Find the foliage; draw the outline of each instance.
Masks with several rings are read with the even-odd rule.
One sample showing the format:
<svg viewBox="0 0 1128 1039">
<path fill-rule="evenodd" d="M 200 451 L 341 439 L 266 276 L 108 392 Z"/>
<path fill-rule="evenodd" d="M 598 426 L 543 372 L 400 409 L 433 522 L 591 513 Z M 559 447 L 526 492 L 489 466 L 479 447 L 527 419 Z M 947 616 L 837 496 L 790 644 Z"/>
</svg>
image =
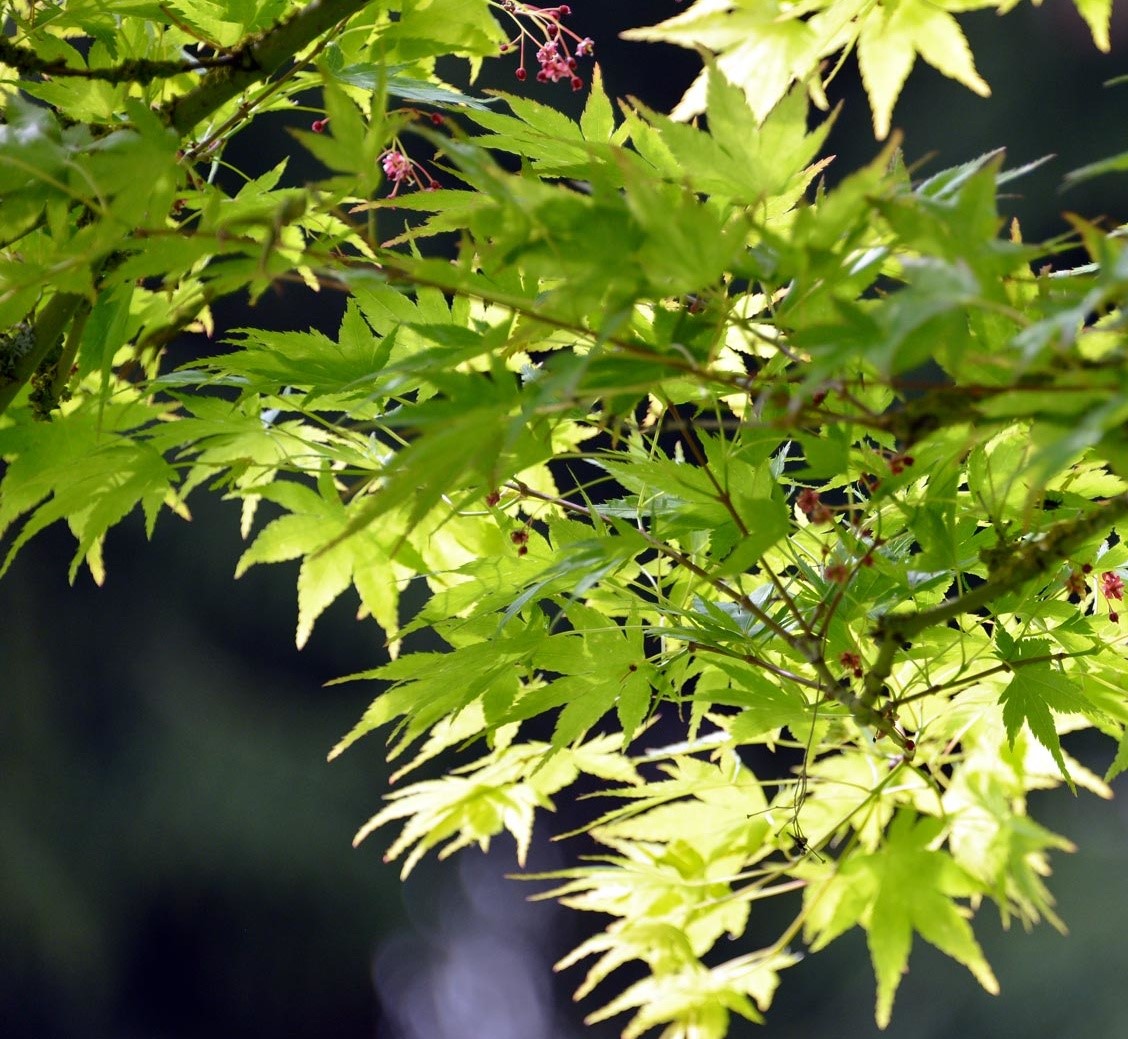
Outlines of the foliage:
<svg viewBox="0 0 1128 1039">
<path fill-rule="evenodd" d="M 916 933 L 997 989 L 969 921 L 986 900 L 1007 920 L 1058 922 L 1045 881 L 1048 851 L 1070 845 L 1026 816 L 1027 793 L 1067 782 L 1109 797 L 1108 779 L 1128 767 L 1121 602 L 1128 563 L 1128 394 L 1122 312 L 1128 265 L 1122 234 L 1075 218 L 1073 239 L 1032 246 L 998 211 L 998 187 L 1017 176 L 996 152 L 915 181 L 891 142 L 871 164 L 824 184 L 825 104 L 840 63 L 855 49 L 881 139 L 916 55 L 981 94 L 987 91 L 953 13 L 988 4 L 825 0 L 804 4 L 701 0 L 674 19 L 631 35 L 701 48 L 706 67 L 672 116 L 608 98 L 572 12 L 506 0 L 244 0 L 184 5 L 8 2 L 0 134 L 0 387 L 4 566 L 44 526 L 65 519 L 78 541 L 70 576 L 84 564 L 100 583 L 106 532 L 140 504 L 148 527 L 205 487 L 241 501 L 246 550 L 237 568 L 299 559 L 297 643 L 305 643 L 324 609 L 351 589 L 387 637 L 391 660 L 351 678 L 379 683 L 372 706 L 332 753 L 388 725 L 399 775 L 467 750 L 477 757 L 401 786 L 359 834 L 402 822 L 389 854 L 405 863 L 511 832 L 522 864 L 537 816 L 583 781 L 611 803 L 583 828 L 605 851 L 553 876 L 553 898 L 611 921 L 564 961 L 593 960 L 580 991 L 608 990 L 592 1021 L 628 1012 L 625 1036 L 723 1037 L 732 1014 L 760 1021 L 784 969 L 857 925 L 867 933 L 884 1027 Z M 235 329 L 211 355 L 174 369 L 164 350 L 182 331 L 213 331 L 212 303 L 242 291 L 259 300 L 283 285 L 344 299 L 338 333 Z M 296 183 L 284 165 L 235 175 L 222 158 L 229 142 L 270 112 L 295 116 L 294 139 L 325 171 L 314 183 Z M 588 92 L 578 120 L 520 94 L 475 91 L 481 62 L 499 56 L 525 78 Z M 1061 735 L 1091 726 L 1119 743 L 1104 779 L 1072 758 Z M 765 897 L 795 899 L 794 923 L 764 939 L 755 910 Z M 1108 48 L 1109 0 L 1078 2 L 1098 46 Z M 727 960 L 716 944 L 724 934 L 767 942 Z M 467 83 L 440 80 L 438 58 L 465 58 Z M 613 972 L 637 960 L 644 978 L 616 994 Z M 1124 168 L 1120 155 L 1077 176 Z"/>
</svg>

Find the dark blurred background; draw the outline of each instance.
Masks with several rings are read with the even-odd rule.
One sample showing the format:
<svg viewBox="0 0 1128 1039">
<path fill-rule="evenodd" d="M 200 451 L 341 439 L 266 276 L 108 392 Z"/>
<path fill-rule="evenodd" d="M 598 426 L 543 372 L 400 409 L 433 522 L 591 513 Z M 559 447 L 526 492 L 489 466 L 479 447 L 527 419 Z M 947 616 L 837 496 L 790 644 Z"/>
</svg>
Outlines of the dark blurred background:
<svg viewBox="0 0 1128 1039">
<path fill-rule="evenodd" d="M 84 573 L 68 588 L 64 572 L 74 545 L 62 528 L 36 538 L 0 583 L 0 1029 L 5 1038 L 209 1039 L 220 1036 L 362 1039 L 571 1039 L 596 1003 L 571 1004 L 579 970 L 554 978 L 549 965 L 582 937 L 579 915 L 525 900 L 529 887 L 503 878 L 513 867 L 511 842 L 501 838 L 488 856 L 468 851 L 445 863 L 425 862 L 405 886 L 383 861 L 384 833 L 354 851 L 350 836 L 379 805 L 387 780 L 380 736 L 369 737 L 329 766 L 325 752 L 368 705 L 372 687 L 321 683 L 381 661 L 381 635 L 342 600 L 321 620 L 306 651 L 293 650 L 295 566 L 255 568 L 236 583 L 238 506 L 201 496 L 193 501 L 193 523 L 163 517 L 151 544 L 132 521 L 109 536 L 107 585 L 97 590 Z M 1020 216 L 1028 242 L 1061 232 L 1065 208 L 1119 222 L 1128 219 L 1128 181 L 1108 178 L 1059 194 L 1064 172 L 1128 147 L 1128 86 L 1104 88 L 1103 81 L 1128 71 L 1128 24 L 1117 25 L 1111 55 L 1098 55 L 1071 3 L 1049 0 L 1042 8 L 964 18 L 980 68 L 995 94 L 983 101 L 925 67 L 916 69 L 895 113 L 909 163 L 935 151 L 928 173 L 1006 144 L 1012 166 L 1055 152 L 1063 157 L 1017 183 L 1005 211 Z M 1030 1039 L 1123 1035 L 1122 972 L 1128 917 L 1122 890 L 1128 863 L 1128 818 L 1122 805 L 1062 791 L 1034 797 L 1033 816 L 1080 845 L 1078 854 L 1055 856 L 1052 885 L 1072 934 L 1065 939 L 1048 927 L 1003 935 L 990 908 L 980 912 L 977 927 L 1004 989 L 997 1000 L 984 994 L 962 968 L 918 943 L 889 1029 L 891 1039 L 1020 1035 Z M 857 931 L 788 973 L 763 1035 L 874 1037 L 872 976 L 862 936 Z M 595 38 L 610 93 L 669 109 L 696 72 L 697 60 L 686 51 L 617 41 L 620 29 L 675 14 L 676 4 L 610 5 L 574 0 L 572 25 Z M 245 324 L 335 330 L 339 304 L 288 289 L 248 313 L 236 300 L 216 310 L 220 332 Z M 829 143 L 841 176 L 877 151 L 851 63 L 835 87 L 847 105 Z M 276 119 L 228 152 L 233 162 L 254 174 L 295 150 Z M 529 868 L 553 869 L 569 854 L 543 832 Z M 1069 748 L 1103 772 L 1112 746 L 1085 742 Z M 483 86 L 516 87 L 505 60 L 486 70 Z M 579 103 L 565 88 L 527 85 L 529 94 L 565 104 Z M 187 341 L 175 347 L 177 361 L 213 347 Z M 620 1020 L 591 1031 L 598 1038 L 619 1034 Z M 733 1036 L 757 1034 L 753 1026 L 737 1023 Z"/>
</svg>

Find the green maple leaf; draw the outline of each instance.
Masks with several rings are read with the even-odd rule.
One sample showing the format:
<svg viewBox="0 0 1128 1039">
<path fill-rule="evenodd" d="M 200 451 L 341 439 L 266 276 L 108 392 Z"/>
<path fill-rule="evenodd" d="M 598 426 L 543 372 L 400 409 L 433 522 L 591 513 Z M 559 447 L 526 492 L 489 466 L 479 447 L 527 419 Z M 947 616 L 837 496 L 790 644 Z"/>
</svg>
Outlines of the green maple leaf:
<svg viewBox="0 0 1128 1039">
<path fill-rule="evenodd" d="M 148 443 L 133 438 L 142 427 L 170 411 L 167 406 L 152 405 L 136 400 L 118 400 L 100 410 L 96 405 L 62 414 L 49 423 L 26 421 L 0 430 L 0 454 L 8 460 L 0 486 L 0 535 L 20 518 L 26 518 L 0 563 L 0 575 L 6 571 L 20 549 L 36 534 L 58 520 L 65 518 L 78 543 L 68 574 L 72 582 L 81 563 L 85 560 L 96 583 L 103 582 L 102 544 L 107 531 L 140 504 L 146 517 L 146 533 L 151 535 L 159 511 L 164 504 L 186 517 L 188 513 L 174 490 L 175 470 Z"/>
<path fill-rule="evenodd" d="M 778 102 L 766 119 L 759 118 L 749 104 L 745 91 L 731 82 L 710 62 L 707 93 L 708 131 L 652 111 L 639 104 L 627 116 L 634 142 L 640 153 L 672 179 L 683 179 L 698 190 L 712 195 L 757 203 L 761 217 L 769 222 L 791 209 L 829 158 L 814 161 L 833 123 L 833 116 L 808 134 L 808 99 L 805 91 L 795 87 Z"/>
<path fill-rule="evenodd" d="M 1024 666 L 1018 671 L 1000 697 L 1008 739 L 1012 748 L 1024 721 L 1034 736 L 1051 754 L 1063 777 L 1075 793 L 1075 786 L 1066 766 L 1052 713 L 1084 713 L 1093 707 L 1067 676 L 1054 670 L 1047 664 Z"/>
<path fill-rule="evenodd" d="M 439 853 L 440 860 L 473 843 L 487 850 L 492 837 L 505 829 L 516 839 L 518 862 L 523 868 L 531 841 L 536 808 L 553 810 L 552 796 L 573 782 L 581 771 L 606 778 L 612 774 L 637 783 L 635 771 L 613 751 L 614 737 L 602 736 L 572 751 L 561 752 L 546 763 L 547 746 L 539 742 L 503 744 L 481 759 L 437 779 L 420 781 L 387 796 L 388 804 L 357 831 L 354 847 L 372 832 L 392 821 L 405 820 L 404 826 L 384 856 L 389 862 L 409 849 L 400 876 L 406 878 L 427 851 L 446 841 Z"/>
<path fill-rule="evenodd" d="M 528 778 L 532 764 L 544 756 L 544 744 L 530 743 L 501 747 L 480 761 L 437 779 L 420 781 L 387 796 L 389 803 L 363 826 L 354 837 L 354 847 L 363 841 L 371 832 L 389 822 L 404 819 L 405 825 L 384 856 L 390 862 L 409 849 L 400 876 L 405 879 L 428 850 L 446 841 L 438 856 L 442 860 L 461 848 L 475 843 L 486 851 L 493 836 L 505 829 L 517 840 L 519 863 L 523 866 L 531 839 L 536 807 L 552 808 L 549 795 L 576 779 L 577 770 L 565 759 L 558 759 L 555 769 L 541 772 L 537 783 Z"/>
<path fill-rule="evenodd" d="M 1109 32 L 1112 8 L 1112 0 L 1074 0 L 1074 5 L 1089 27 L 1095 44 L 1101 51 L 1108 52 L 1110 48 Z"/>
<path fill-rule="evenodd" d="M 1046 829 L 1024 814 L 1015 814 L 1006 763 L 992 755 L 992 765 L 1000 769 L 998 773 L 965 767 L 958 772 L 943 798 L 949 821 L 949 846 L 957 863 L 990 889 L 998 905 L 1003 926 L 1007 927 L 1013 915 L 1017 915 L 1026 929 L 1044 917 L 1063 934 L 1065 926 L 1055 912 L 1053 899 L 1043 880 L 1047 874 L 1046 853 L 1051 850 L 1075 851 L 1075 846 L 1065 838 Z"/>
<path fill-rule="evenodd" d="M 1124 771 L 1128 770 L 1128 728 L 1126 728 L 1119 741 L 1117 752 L 1104 777 L 1107 783 Z"/>
<path fill-rule="evenodd" d="M 849 858 L 826 884 L 809 887 L 806 898 L 809 912 L 806 928 L 815 952 L 855 924 L 865 927 L 877 984 L 876 1022 L 883 1029 L 889 1024 L 895 994 L 909 959 L 914 932 L 920 933 L 930 944 L 967 967 L 986 990 L 997 995 L 998 984 L 967 919 L 967 913 L 953 898 L 979 893 L 981 887 L 944 852 L 929 849 L 944 826 L 940 819 L 917 819 L 914 812 L 900 811 L 891 823 L 885 844 L 874 854 Z"/>
<path fill-rule="evenodd" d="M 367 525 L 362 535 L 342 537 L 363 505 L 362 500 L 345 505 L 331 490 L 322 493 L 293 481 L 280 481 L 254 492 L 285 506 L 289 513 L 271 521 L 237 562 L 236 578 L 255 564 L 303 558 L 298 579 L 298 621 L 295 642 L 300 649 L 307 642 L 317 617 L 350 587 L 355 585 L 364 607 L 390 636 L 398 627 L 398 590 L 395 575 L 397 565 L 390 560 L 397 546 L 394 535 Z"/>
<path fill-rule="evenodd" d="M 889 133 L 892 110 L 918 54 L 941 73 L 956 80 L 981 96 L 989 96 L 990 88 L 977 72 L 967 40 L 954 17 L 941 6 L 926 0 L 899 0 L 899 2 L 875 5 L 862 20 L 858 41 L 858 59 L 863 81 L 872 109 L 875 135 L 883 140 Z"/>
<path fill-rule="evenodd" d="M 650 708 L 651 687 L 640 625 L 635 622 L 622 627 L 608 621 L 600 612 L 577 603 L 567 603 L 564 613 L 577 630 L 552 636 L 540 646 L 534 660 L 538 666 L 563 676 L 517 703 L 502 720 L 516 720 L 562 706 L 552 740 L 553 749 L 558 750 L 578 739 L 612 709 L 617 711 L 625 742 L 629 742 Z"/>
<path fill-rule="evenodd" d="M 635 1039 L 651 1028 L 666 1024 L 662 1035 L 671 1039 L 723 1039 L 728 1034 L 731 1012 L 756 1023 L 763 1023 L 761 1011 L 769 1005 L 779 980 L 778 972 L 796 962 L 799 958 L 787 953 L 766 954 L 761 952 L 737 958 L 710 969 L 694 962 L 675 972 L 654 974 L 633 985 L 601 1009 L 586 1018 L 586 1023 L 593 1024 L 628 1010 L 637 1011 L 623 1031 L 624 1039 Z"/>
<path fill-rule="evenodd" d="M 717 67 L 732 82 L 744 90 L 749 105 L 759 120 L 763 120 L 797 80 L 805 80 L 816 68 L 821 57 L 842 47 L 842 23 L 850 20 L 840 14 L 833 25 L 816 17 L 806 20 L 788 16 L 785 5 L 774 0 L 700 0 L 689 9 L 659 25 L 631 30 L 622 34 L 624 39 L 663 42 L 691 48 L 705 47 L 717 54 Z M 671 114 L 678 119 L 688 119 L 706 110 L 708 74 L 703 71 Z M 809 85 L 818 100 L 823 100 L 817 81 Z"/>
<path fill-rule="evenodd" d="M 839 0 L 804 18 L 810 7 L 779 3 L 774 0 L 700 0 L 688 10 L 658 25 L 629 31 L 623 38 L 665 42 L 714 52 L 718 69 L 733 83 L 742 88 L 757 119 L 763 120 L 795 82 L 803 82 L 818 105 L 826 105 L 818 66 L 823 59 L 857 43 L 862 79 L 873 110 L 875 134 L 881 139 L 888 135 L 892 109 L 918 54 L 930 65 L 984 97 L 991 89 L 976 71 L 968 42 L 952 14 L 931 0 L 892 0 L 874 5 L 861 0 Z M 672 114 L 678 119 L 688 119 L 706 110 L 707 73 L 701 73 Z M 1101 46 L 1108 0 L 1079 0 L 1078 5 Z"/>
<path fill-rule="evenodd" d="M 364 735 L 396 719 L 403 719 L 388 757 L 390 761 L 445 718 L 454 718 L 480 698 L 509 704 L 517 699 L 521 691 L 515 664 L 524 664 L 544 638 L 543 630 L 535 625 L 520 631 L 513 626 L 492 640 L 472 643 L 447 652 L 415 652 L 399 658 L 377 668 L 336 679 L 332 684 L 358 680 L 378 679 L 393 682 L 392 686 L 373 701 L 357 724 L 334 746 L 329 755 L 331 761 Z M 479 729 L 491 720 L 487 716 Z M 477 735 L 467 729 L 465 736 Z"/>
</svg>

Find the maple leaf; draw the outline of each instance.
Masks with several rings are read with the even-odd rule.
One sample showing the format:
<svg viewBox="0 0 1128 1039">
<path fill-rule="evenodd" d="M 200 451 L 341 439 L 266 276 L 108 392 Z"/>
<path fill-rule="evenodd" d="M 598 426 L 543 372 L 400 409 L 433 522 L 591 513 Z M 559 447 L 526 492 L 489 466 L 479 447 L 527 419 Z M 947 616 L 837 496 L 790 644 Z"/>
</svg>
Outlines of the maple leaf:
<svg viewBox="0 0 1128 1039">
<path fill-rule="evenodd" d="M 716 65 L 728 80 L 743 89 L 752 110 L 761 122 L 796 81 L 806 80 L 817 67 L 820 58 L 842 47 L 844 26 L 851 20 L 837 11 L 833 20 L 818 16 L 805 20 L 789 17 L 784 4 L 768 0 L 699 0 L 691 8 L 658 25 L 625 31 L 623 39 L 665 42 L 689 48 L 707 48 L 718 55 Z M 706 111 L 708 75 L 703 71 L 673 111 L 674 118 L 687 119 Z M 808 87 L 820 105 L 824 99 L 816 78 Z"/>
<path fill-rule="evenodd" d="M 895 4 L 867 4 L 859 0 L 844 0 L 802 19 L 807 9 L 764 0 L 699 0 L 691 8 L 659 25 L 624 32 L 624 38 L 665 42 L 687 47 L 706 48 L 717 55 L 716 66 L 731 82 L 742 88 L 757 119 L 762 121 L 796 82 L 804 82 L 814 102 L 825 108 L 824 85 L 818 72 L 820 61 L 857 43 L 859 66 L 873 113 L 875 135 L 881 140 L 889 134 L 891 112 L 918 54 L 938 71 L 985 97 L 991 90 L 977 72 L 968 42 L 952 13 L 929 0 L 903 0 Z M 705 111 L 708 75 L 703 71 L 673 111 L 674 118 L 689 119 Z M 1100 46 L 1106 0 L 1078 0 Z"/>
<path fill-rule="evenodd" d="M 954 17 L 937 4 L 920 0 L 903 0 L 895 5 L 875 5 L 862 19 L 858 42 L 858 60 L 864 85 L 872 109 L 875 135 L 883 140 L 889 133 L 892 110 L 918 54 L 941 73 L 956 80 L 983 97 L 989 96 L 990 88 L 977 72 L 967 40 Z"/>
<path fill-rule="evenodd" d="M 1024 721 L 1037 741 L 1050 752 L 1063 777 L 1076 794 L 1075 784 L 1066 766 L 1054 720 L 1051 712 L 1072 713 L 1091 711 L 1092 705 L 1079 693 L 1075 684 L 1065 675 L 1054 670 L 1048 664 L 1024 666 L 1015 675 L 1000 697 L 1009 744 L 1013 747 Z"/>
<path fill-rule="evenodd" d="M 997 994 L 999 985 L 973 934 L 966 909 L 957 904 L 953 898 L 980 893 L 982 887 L 946 853 L 929 848 L 944 827 L 941 819 L 918 819 L 913 811 L 900 811 L 890 826 L 885 844 L 873 854 L 850 859 L 825 884 L 809 886 L 806 896 L 808 915 L 806 930 L 813 951 L 817 951 L 855 924 L 865 927 L 877 984 L 876 1019 L 880 1028 L 888 1026 L 896 991 L 909 959 L 914 932 L 918 932 L 931 944 L 968 968 L 988 993 Z"/>
<path fill-rule="evenodd" d="M 1089 27 L 1095 44 L 1101 51 L 1108 52 L 1110 48 L 1109 32 L 1112 7 L 1112 0 L 1074 0 L 1074 5 Z"/>
<path fill-rule="evenodd" d="M 282 504 L 291 511 L 271 521 L 242 555 L 235 570 L 238 578 L 254 564 L 303 558 L 298 578 L 298 622 L 295 641 L 299 649 L 307 642 L 317 617 L 352 585 L 356 587 L 365 608 L 390 635 L 398 626 L 398 592 L 395 580 L 389 580 L 381 568 L 395 569 L 397 564 L 391 562 L 395 537 L 369 526 L 362 537 L 341 538 L 363 503 L 344 504 L 328 491 L 324 494 L 293 481 L 281 481 L 255 490 L 257 494 Z"/>
<path fill-rule="evenodd" d="M 729 1031 L 730 1011 L 754 1022 L 763 1022 L 761 1011 L 767 1008 L 778 984 L 778 971 L 797 962 L 799 957 L 786 953 L 768 953 L 758 952 L 729 961 L 711 969 L 692 963 L 675 972 L 652 975 L 633 985 L 615 999 L 585 1020 L 591 1025 L 627 1010 L 636 1009 L 637 1013 L 622 1032 L 624 1039 L 635 1039 L 650 1028 L 666 1023 L 662 1035 L 671 1039 L 722 1039 Z"/>
</svg>

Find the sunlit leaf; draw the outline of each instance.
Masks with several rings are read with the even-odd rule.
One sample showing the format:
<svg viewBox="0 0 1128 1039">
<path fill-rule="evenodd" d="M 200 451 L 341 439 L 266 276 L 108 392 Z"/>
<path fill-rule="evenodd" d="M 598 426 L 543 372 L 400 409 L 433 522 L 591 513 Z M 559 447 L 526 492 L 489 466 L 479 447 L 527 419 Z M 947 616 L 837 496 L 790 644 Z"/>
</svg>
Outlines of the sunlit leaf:
<svg viewBox="0 0 1128 1039">
<path fill-rule="evenodd" d="M 806 925 L 817 950 L 857 922 L 865 928 L 877 982 L 876 1020 L 880 1028 L 889 1025 L 894 997 L 909 959 L 914 932 L 918 932 L 931 944 L 965 965 L 988 992 L 998 993 L 997 982 L 974 937 L 966 913 L 952 898 L 974 894 L 976 886 L 945 854 L 928 848 L 941 829 L 939 820 L 915 820 L 911 813 L 903 812 L 893 821 L 885 847 L 871 855 L 852 858 L 833 879 L 810 891 L 810 904 L 817 907 Z"/>
</svg>

